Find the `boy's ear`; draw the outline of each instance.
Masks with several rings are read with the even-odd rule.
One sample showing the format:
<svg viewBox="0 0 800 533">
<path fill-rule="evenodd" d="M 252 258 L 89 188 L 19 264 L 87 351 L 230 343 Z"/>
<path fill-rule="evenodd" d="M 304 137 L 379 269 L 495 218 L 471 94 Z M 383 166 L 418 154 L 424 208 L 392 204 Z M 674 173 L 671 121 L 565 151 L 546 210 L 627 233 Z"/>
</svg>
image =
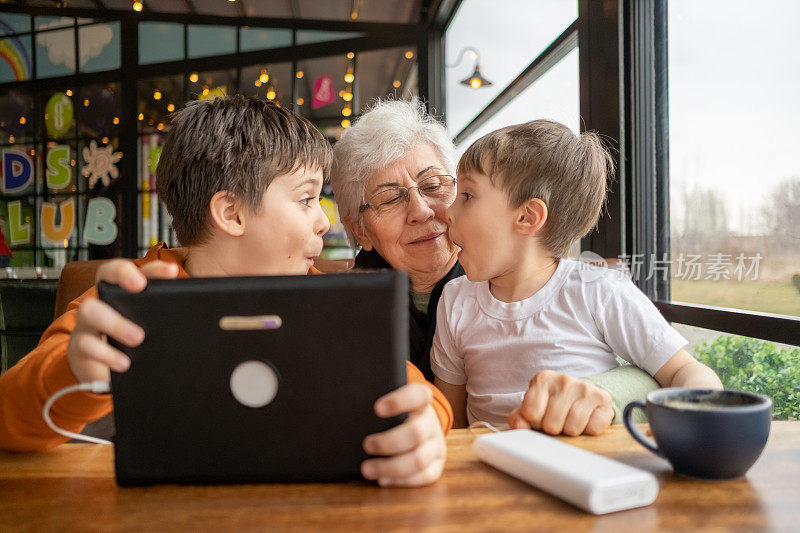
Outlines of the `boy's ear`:
<svg viewBox="0 0 800 533">
<path fill-rule="evenodd" d="M 519 207 L 517 217 L 515 220 L 515 229 L 522 234 L 533 234 L 542 229 L 546 222 L 548 217 L 548 208 L 544 201 L 538 198 L 531 198 L 525 202 Z"/>
<path fill-rule="evenodd" d="M 373 249 L 373 244 L 362 224 L 353 221 L 348 217 L 344 217 L 343 220 L 344 223 L 357 239 L 358 243 L 364 250 L 369 251 Z"/>
<path fill-rule="evenodd" d="M 245 228 L 245 222 L 241 212 L 242 206 L 235 200 L 234 196 L 225 191 L 219 191 L 213 195 L 209 205 L 211 218 L 213 225 L 220 230 L 231 236 L 237 237 L 243 235 Z"/>
</svg>

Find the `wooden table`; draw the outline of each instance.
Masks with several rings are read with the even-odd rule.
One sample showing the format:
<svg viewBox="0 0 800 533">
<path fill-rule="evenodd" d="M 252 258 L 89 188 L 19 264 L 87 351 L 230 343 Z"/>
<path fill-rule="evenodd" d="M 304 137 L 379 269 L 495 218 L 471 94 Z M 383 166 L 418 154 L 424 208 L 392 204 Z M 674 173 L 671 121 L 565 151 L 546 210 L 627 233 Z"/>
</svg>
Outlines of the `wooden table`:
<svg viewBox="0 0 800 533">
<path fill-rule="evenodd" d="M 614 427 L 601 437 L 565 438 L 568 442 L 652 471 L 658 476 L 662 487 L 656 503 L 648 507 L 596 517 L 581 511 L 477 461 L 470 448 L 474 435 L 460 429 L 448 435 L 448 463 L 442 479 L 432 486 L 414 489 L 381 489 L 366 483 L 184 487 L 118 488 L 114 481 L 112 448 L 98 445 L 68 444 L 48 452 L 28 454 L 0 453 L 0 531 L 95 530 L 272 530 L 276 529 L 369 530 L 374 531 L 427 529 L 500 531 L 517 530 L 636 532 L 658 530 L 741 530 L 800 531 L 800 422 L 774 422 L 766 451 L 744 479 L 729 481 L 701 481 L 673 475 L 669 466 L 634 442 L 622 427 Z"/>
</svg>

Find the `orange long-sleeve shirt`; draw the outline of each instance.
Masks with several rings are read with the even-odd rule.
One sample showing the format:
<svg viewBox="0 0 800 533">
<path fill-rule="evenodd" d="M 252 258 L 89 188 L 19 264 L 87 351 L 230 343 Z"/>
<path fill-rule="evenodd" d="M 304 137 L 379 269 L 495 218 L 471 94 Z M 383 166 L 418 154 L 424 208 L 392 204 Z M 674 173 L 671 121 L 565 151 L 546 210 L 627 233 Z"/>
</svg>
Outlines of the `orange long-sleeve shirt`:
<svg viewBox="0 0 800 533">
<path fill-rule="evenodd" d="M 70 368 L 66 354 L 70 335 L 76 324 L 77 308 L 83 300 L 97 297 L 97 287 L 93 287 L 69 304 L 64 314 L 53 322 L 45 332 L 36 348 L 0 377 L 0 449 L 12 451 L 46 450 L 66 442 L 68 438 L 55 433 L 47 426 L 42 417 L 42 409 L 48 398 L 59 389 L 78 383 Z M 112 401 L 110 395 L 101 395 L 85 392 L 75 392 L 59 399 L 51 408 L 51 417 L 56 425 L 69 431 L 80 432 L 86 424 L 104 416 L 112 410 Z M 441 392 L 425 380 L 421 372 L 413 364 L 407 362 L 407 377 L 409 382 L 427 383 L 433 393 L 432 405 L 446 433 L 452 426 L 453 417 L 451 407 Z M 161 243 L 148 251 L 144 258 L 134 261 L 139 266 L 156 259 L 179 264 L 179 277 L 189 277 L 183 267 L 185 255 L 181 249 L 168 249 Z"/>
</svg>

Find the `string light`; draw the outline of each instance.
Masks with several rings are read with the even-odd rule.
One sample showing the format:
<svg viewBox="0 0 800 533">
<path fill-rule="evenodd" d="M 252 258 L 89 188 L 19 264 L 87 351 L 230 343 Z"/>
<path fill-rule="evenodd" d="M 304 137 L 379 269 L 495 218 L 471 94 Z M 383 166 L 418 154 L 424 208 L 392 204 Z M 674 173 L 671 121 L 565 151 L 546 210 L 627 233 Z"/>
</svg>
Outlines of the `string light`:
<svg viewBox="0 0 800 533">
<path fill-rule="evenodd" d="M 73 91 L 69 89 L 68 89 L 64 92 L 66 92 L 66 95 L 71 97 L 73 95 Z"/>
<path fill-rule="evenodd" d="M 398 88 L 399 88 L 401 84 L 400 80 L 394 80 L 393 83 L 393 87 Z"/>
<path fill-rule="evenodd" d="M 480 88 L 482 84 L 480 79 L 476 78 L 472 78 L 470 81 L 470 86 L 475 89 Z"/>
<path fill-rule="evenodd" d="M 134 1 L 132 6 L 133 10 L 137 12 L 141 12 L 143 8 L 143 6 L 142 2 L 138 1 Z"/>
<path fill-rule="evenodd" d="M 267 70 L 262 70 L 260 75 L 259 80 L 262 83 L 267 83 L 269 80 L 269 76 L 266 71 Z"/>
<path fill-rule="evenodd" d="M 257 87 L 261 87 L 262 83 L 260 80 L 261 79 L 256 79 L 254 83 L 255 86 Z"/>
<path fill-rule="evenodd" d="M 164 124 L 162 123 L 158 123 L 157 128 L 160 131 L 164 129 Z"/>
<path fill-rule="evenodd" d="M 138 118 L 139 121 L 141 121 L 145 118 L 144 117 L 143 113 L 139 113 Z"/>
<path fill-rule="evenodd" d="M 301 96 L 300 98 L 297 98 L 296 102 L 298 106 L 302 106 L 304 104 L 304 100 Z"/>
<path fill-rule="evenodd" d="M 276 92 L 271 88 L 269 88 L 267 92 L 266 96 L 268 100 L 273 100 L 276 96 Z"/>
<path fill-rule="evenodd" d="M 304 75 L 304 72 L 301 70 L 300 70 L 296 72 L 296 78 L 298 79 L 302 79 Z"/>
<path fill-rule="evenodd" d="M 343 100 L 348 102 L 352 100 L 353 98 L 353 94 L 350 92 L 344 92 L 346 93 L 342 96 Z"/>
<path fill-rule="evenodd" d="M 342 115 L 346 117 L 348 117 L 352 114 L 352 110 L 348 107 L 344 107 L 342 110 Z"/>
<path fill-rule="evenodd" d="M 415 56 L 414 55 L 413 51 L 410 50 L 405 53 L 405 58 L 407 59 L 411 59 Z"/>
<path fill-rule="evenodd" d="M 203 96 L 207 96 L 210 92 L 209 88 L 207 86 L 203 88 L 202 94 Z"/>
<path fill-rule="evenodd" d="M 156 100 L 160 100 L 162 97 L 162 93 L 158 90 L 156 89 L 153 94 L 153 98 Z"/>
<path fill-rule="evenodd" d="M 353 53 L 355 52 L 348 52 L 346 57 L 349 59 L 353 59 L 355 54 Z"/>
<path fill-rule="evenodd" d="M 344 77 L 344 81 L 347 83 L 352 83 L 354 79 L 354 75 L 353 74 L 348 72 Z"/>
<path fill-rule="evenodd" d="M 104 144 L 108 144 L 109 142 L 109 138 L 107 137 L 103 137 L 101 140 L 102 143 Z"/>
<path fill-rule="evenodd" d="M 15 141 L 15 137 L 12 135 L 10 135 L 9 138 L 9 143 L 13 144 Z"/>
<path fill-rule="evenodd" d="M 118 117 L 114 117 L 112 121 L 114 123 L 112 124 L 118 125 L 120 121 Z"/>
<path fill-rule="evenodd" d="M 171 103 L 169 105 L 168 103 L 167 110 L 169 112 L 173 112 L 175 109 L 175 105 Z"/>
<path fill-rule="evenodd" d="M 91 104 L 90 103 L 89 99 L 85 99 L 83 103 L 85 107 L 87 107 Z"/>
<path fill-rule="evenodd" d="M 26 122 L 26 117 L 22 116 L 19 120 L 19 123 L 24 125 Z"/>
<path fill-rule="evenodd" d="M 194 73 L 190 74 L 189 78 L 191 82 L 195 83 L 199 80 L 199 76 L 197 73 Z"/>
<path fill-rule="evenodd" d="M 350 127 L 351 123 L 350 120 L 346 119 L 341 120 L 341 124 L 342 128 L 346 128 Z"/>
</svg>

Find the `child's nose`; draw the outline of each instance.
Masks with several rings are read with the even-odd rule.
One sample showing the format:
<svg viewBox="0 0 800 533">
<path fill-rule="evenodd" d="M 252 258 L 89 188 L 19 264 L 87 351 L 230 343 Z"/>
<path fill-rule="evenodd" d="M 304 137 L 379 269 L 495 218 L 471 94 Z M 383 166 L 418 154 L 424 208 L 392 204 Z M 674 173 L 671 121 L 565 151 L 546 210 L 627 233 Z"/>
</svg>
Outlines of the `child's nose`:
<svg viewBox="0 0 800 533">
<path fill-rule="evenodd" d="M 316 230 L 316 234 L 321 237 L 330 229 L 330 222 L 327 216 L 320 206 L 318 208 L 318 215 L 315 228 Z"/>
<path fill-rule="evenodd" d="M 453 206 L 454 208 L 455 203 L 453 203 L 447 208 L 446 213 L 446 220 L 448 224 L 448 225 L 452 225 L 454 222 L 454 211 Z"/>
</svg>

